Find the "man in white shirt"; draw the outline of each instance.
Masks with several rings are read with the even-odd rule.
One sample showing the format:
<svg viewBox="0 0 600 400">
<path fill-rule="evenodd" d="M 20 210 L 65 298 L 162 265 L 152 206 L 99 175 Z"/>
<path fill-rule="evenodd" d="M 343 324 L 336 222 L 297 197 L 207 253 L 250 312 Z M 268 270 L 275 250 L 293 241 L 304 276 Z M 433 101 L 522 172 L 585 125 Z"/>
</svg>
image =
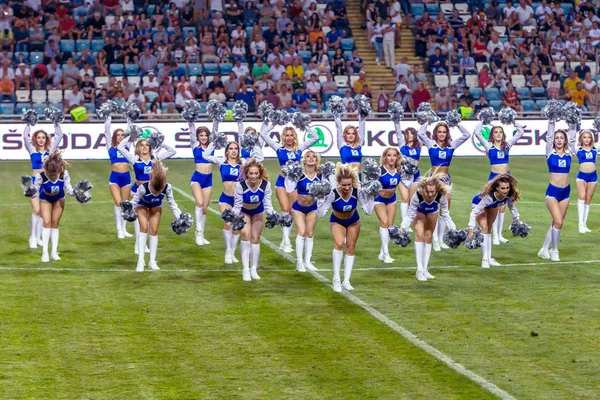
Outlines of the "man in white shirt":
<svg viewBox="0 0 600 400">
<path fill-rule="evenodd" d="M 600 31 L 598 22 L 594 21 L 592 25 L 592 29 L 588 31 L 588 36 L 590 37 L 592 41 L 592 45 L 595 47 L 596 46 L 600 43 Z"/>
<path fill-rule="evenodd" d="M 275 46 L 272 52 L 268 55 L 266 64 L 270 66 L 274 63 L 276 59 L 278 59 L 283 62 L 283 55 L 281 54 L 279 46 Z"/>
<path fill-rule="evenodd" d="M 520 0 L 519 5 L 516 11 L 519 17 L 520 22 L 523 26 L 536 25 L 534 17 L 534 13 L 532 7 L 528 5 L 524 0 Z"/>
<path fill-rule="evenodd" d="M 318 74 L 312 74 L 311 79 L 307 82 L 306 86 L 306 90 L 309 95 L 318 102 L 320 103 L 321 101 L 320 90 L 321 92 L 321 84 L 318 78 Z"/>
<path fill-rule="evenodd" d="M 232 68 L 232 72 L 234 72 L 237 78 L 240 79 L 241 77 L 249 75 L 250 72 L 248 67 L 247 64 L 241 64 L 241 62 L 238 58 L 235 63 L 234 67 Z"/>
<path fill-rule="evenodd" d="M 548 5 L 546 0 L 542 0 L 541 5 L 537 7 L 536 11 L 535 9 L 535 14 L 539 22 L 543 22 L 546 18 L 547 17 L 553 16 L 552 10 L 551 9 Z"/>
<path fill-rule="evenodd" d="M 258 93 L 265 94 L 267 89 L 272 89 L 274 86 L 274 82 L 269 79 L 269 75 L 266 73 L 261 76 L 261 79 L 257 80 L 255 83 L 254 87 L 256 92 Z"/>
<path fill-rule="evenodd" d="M 80 76 L 82 80 L 85 75 L 88 75 L 93 78 L 94 77 L 94 73 L 89 64 L 90 63 L 85 62 L 83 67 L 79 72 Z"/>
<path fill-rule="evenodd" d="M 396 24 L 392 23 L 389 17 L 385 19 L 384 27 L 382 31 L 383 35 L 383 48 L 386 68 L 390 69 L 395 66 L 395 38 Z"/>
<path fill-rule="evenodd" d="M 30 91 L 31 81 L 31 73 L 29 68 L 24 63 L 20 63 L 19 66 L 15 72 L 16 85 L 16 90 L 21 89 L 21 85 L 24 85 L 26 90 Z"/>
<path fill-rule="evenodd" d="M 262 35 L 258 34 L 257 34 L 254 41 L 252 42 L 250 46 L 250 50 L 252 57 L 252 62 L 255 63 L 258 58 L 262 58 L 264 62 L 266 58 L 266 44 L 262 38 Z"/>
<path fill-rule="evenodd" d="M 155 75 L 153 71 L 149 72 L 147 76 L 148 78 L 142 85 L 144 92 L 149 92 L 147 91 L 158 93 L 159 85 L 158 80 L 155 79 Z"/>
<path fill-rule="evenodd" d="M 8 76 L 10 80 L 14 80 L 15 78 L 15 74 L 14 70 L 10 66 L 8 58 L 4 58 L 1 63 L 2 67 L 0 67 L 0 80 L 4 75 L 8 75 Z"/>
<path fill-rule="evenodd" d="M 580 46 L 578 41 L 576 40 L 574 35 L 570 35 L 568 40 L 565 44 L 568 59 L 571 61 L 575 61 L 579 60 L 579 52 Z"/>
<path fill-rule="evenodd" d="M 79 91 L 78 85 L 73 86 L 71 91 L 66 92 L 64 96 L 65 108 L 66 111 L 70 111 L 84 104 L 84 97 L 83 93 Z"/>
<path fill-rule="evenodd" d="M 227 99 L 225 95 L 222 91 L 222 88 L 220 87 L 216 87 L 214 91 L 209 95 L 209 101 L 214 99 L 218 100 L 222 103 L 225 103 Z"/>
<path fill-rule="evenodd" d="M 401 6 L 399 0 L 394 0 L 389 10 L 389 14 L 392 22 L 396 25 L 395 36 L 395 44 L 400 47 L 401 44 L 401 36 L 400 31 L 402 22 Z"/>
<path fill-rule="evenodd" d="M 128 97 L 127 101 L 130 102 L 134 102 L 139 107 L 142 112 L 145 112 L 145 98 L 140 89 L 136 88 L 132 94 Z"/>
<path fill-rule="evenodd" d="M 516 12 L 516 8 L 513 6 L 513 2 L 511 1 L 507 1 L 507 5 L 504 10 L 503 12 L 504 14 L 504 19 L 507 20 L 509 19 L 513 12 Z"/>
<path fill-rule="evenodd" d="M 180 85 L 177 90 L 177 93 L 175 97 L 175 102 L 176 108 L 178 112 L 182 112 L 185 105 L 185 101 L 188 100 L 192 100 L 193 98 L 190 91 L 186 89 L 184 85 Z"/>
<path fill-rule="evenodd" d="M 270 72 L 271 78 L 275 83 L 279 82 L 283 73 L 285 73 L 285 68 L 281 63 L 280 59 L 276 58 L 273 64 L 270 68 Z"/>
<path fill-rule="evenodd" d="M 491 38 L 487 45 L 487 50 L 489 54 L 493 54 L 494 50 L 497 48 L 503 51 L 504 49 L 504 45 L 503 43 L 499 41 L 498 34 L 494 32 L 493 34 L 492 32 Z"/>
<path fill-rule="evenodd" d="M 587 30 L 594 28 L 593 27 L 593 22 L 599 22 L 600 24 L 600 18 L 595 14 L 593 10 L 589 10 L 587 16 L 584 21 L 584 24 Z"/>
<path fill-rule="evenodd" d="M 314 73 L 317 77 L 320 75 L 320 71 L 315 66 L 314 62 L 310 61 L 308 64 L 307 69 L 304 74 L 304 75 L 303 79 L 307 82 L 311 80 L 311 77 Z"/>
<path fill-rule="evenodd" d="M 411 69 L 410 65 L 406 63 L 408 60 L 406 56 L 401 57 L 401 62 L 397 64 L 394 68 L 397 79 L 401 76 L 403 76 L 407 77 Z"/>
</svg>

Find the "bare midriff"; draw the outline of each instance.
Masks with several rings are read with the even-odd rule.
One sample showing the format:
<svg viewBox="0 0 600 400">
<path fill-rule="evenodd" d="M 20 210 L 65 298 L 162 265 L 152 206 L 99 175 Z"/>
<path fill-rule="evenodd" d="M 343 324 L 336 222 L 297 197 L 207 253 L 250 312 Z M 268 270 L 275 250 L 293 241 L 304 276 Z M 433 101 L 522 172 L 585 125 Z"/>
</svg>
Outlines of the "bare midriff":
<svg viewBox="0 0 600 400">
<path fill-rule="evenodd" d="M 563 188 L 568 186 L 569 184 L 569 179 L 568 174 L 564 173 L 550 173 L 550 184 L 551 184 L 556 187 Z"/>
<path fill-rule="evenodd" d="M 130 167 L 129 163 L 125 162 L 118 162 L 120 163 L 116 163 L 112 164 L 112 171 L 114 172 L 123 173 L 128 172 Z"/>
<path fill-rule="evenodd" d="M 196 168 L 196 171 L 202 174 L 208 174 L 212 173 L 212 164 L 197 163 L 195 164 Z"/>
<path fill-rule="evenodd" d="M 316 201 L 317 200 L 310 195 L 298 195 L 297 202 L 302 206 L 312 206 Z"/>
</svg>

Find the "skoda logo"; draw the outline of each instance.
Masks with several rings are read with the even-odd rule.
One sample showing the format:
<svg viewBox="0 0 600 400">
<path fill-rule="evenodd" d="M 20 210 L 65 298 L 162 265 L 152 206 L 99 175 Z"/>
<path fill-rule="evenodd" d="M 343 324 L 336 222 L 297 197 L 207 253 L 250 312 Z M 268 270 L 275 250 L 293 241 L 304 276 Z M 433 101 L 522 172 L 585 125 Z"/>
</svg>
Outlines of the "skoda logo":
<svg viewBox="0 0 600 400">
<path fill-rule="evenodd" d="M 143 126 L 145 127 L 141 127 L 143 133 L 142 134 L 142 138 L 146 139 L 150 137 L 153 133 L 160 133 L 160 131 L 154 127 L 150 126 Z"/>
<path fill-rule="evenodd" d="M 475 135 L 472 135 L 471 140 L 474 148 L 478 150 L 480 152 L 485 153 L 485 149 L 479 142 L 479 141 Z M 481 133 L 484 139 L 484 140 L 488 141 L 489 138 L 491 134 L 491 130 L 489 127 L 485 126 L 481 128 Z"/>
<path fill-rule="evenodd" d="M 333 135 L 329 128 L 324 125 L 319 124 L 315 124 L 310 127 L 316 132 L 318 138 L 317 142 L 311 146 L 311 150 L 317 153 L 326 153 L 330 149 L 333 144 Z M 305 132 L 303 140 L 305 141 L 309 140 L 311 135 L 309 132 Z"/>
</svg>

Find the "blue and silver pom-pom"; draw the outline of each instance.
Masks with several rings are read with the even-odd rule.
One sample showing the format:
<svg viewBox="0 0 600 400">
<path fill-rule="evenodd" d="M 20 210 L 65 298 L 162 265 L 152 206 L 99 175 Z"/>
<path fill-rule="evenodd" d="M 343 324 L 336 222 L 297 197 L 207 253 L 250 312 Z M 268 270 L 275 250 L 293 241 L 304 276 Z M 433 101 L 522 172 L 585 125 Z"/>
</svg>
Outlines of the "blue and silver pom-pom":
<svg viewBox="0 0 600 400">
<path fill-rule="evenodd" d="M 328 107 L 329 110 L 332 115 L 337 118 L 340 117 L 347 112 L 346 106 L 345 106 L 342 98 L 334 95 L 335 96 L 331 96 L 327 103 Z"/>
<path fill-rule="evenodd" d="M 64 122 L 65 116 L 63 112 L 58 108 L 54 106 L 50 106 L 45 109 L 45 119 L 50 122 L 54 124 L 60 124 Z"/>
<path fill-rule="evenodd" d="M 416 118 L 418 123 L 421 125 L 425 124 L 429 119 L 429 124 L 437 122 L 439 118 L 432 109 L 430 103 L 424 102 L 419 105 L 415 114 L 415 118 Z"/>
<path fill-rule="evenodd" d="M 443 238 L 443 242 L 448 246 L 453 249 L 458 248 L 461 244 L 467 240 L 468 235 L 467 231 L 464 229 L 459 231 L 455 230 L 451 230 L 444 233 Z"/>
<path fill-rule="evenodd" d="M 498 119 L 502 125 L 514 125 L 517 117 L 517 112 L 513 109 L 509 107 L 506 107 L 501 109 L 498 113 Z"/>
<path fill-rule="evenodd" d="M 177 219 L 171 222 L 171 230 L 178 235 L 184 234 L 189 231 L 194 222 L 192 217 L 189 213 L 183 212 Z"/>
<path fill-rule="evenodd" d="M 224 132 L 212 132 L 209 137 L 209 141 L 214 144 L 215 149 L 219 150 L 224 148 L 227 146 L 228 142 L 226 135 Z"/>
<path fill-rule="evenodd" d="M 419 167 L 417 161 L 410 157 L 404 156 L 406 157 L 402 157 L 401 165 L 402 167 L 402 172 L 407 175 L 412 175 L 416 174 L 419 169 Z"/>
<path fill-rule="evenodd" d="M 477 119 L 483 122 L 484 125 L 489 125 L 495 118 L 496 120 L 496 113 L 493 107 L 487 107 L 483 109 L 477 114 Z"/>
<path fill-rule="evenodd" d="M 367 180 L 378 180 L 381 176 L 381 168 L 375 159 L 371 158 L 366 158 L 362 163 L 362 167 L 363 173 L 366 177 Z"/>
<path fill-rule="evenodd" d="M 26 109 L 28 110 L 23 110 L 23 115 L 21 116 L 21 120 L 30 126 L 35 126 L 37 122 L 38 118 L 38 114 L 36 110 L 32 109 Z"/>
<path fill-rule="evenodd" d="M 37 193 L 37 191 L 34 184 L 31 176 L 21 176 L 20 180 L 21 184 L 24 194 L 25 197 L 35 197 Z"/>
<path fill-rule="evenodd" d="M 269 120 L 269 118 L 271 114 L 274 110 L 274 105 L 265 100 L 258 106 L 257 110 L 257 114 L 264 120 Z"/>
<path fill-rule="evenodd" d="M 354 97 L 354 100 L 358 113 L 365 118 L 369 116 L 372 112 L 372 107 L 370 101 L 365 95 L 359 94 Z"/>
<path fill-rule="evenodd" d="M 201 107 L 198 101 L 194 100 L 186 100 L 181 115 L 184 120 L 188 122 L 194 122 L 200 118 L 201 114 Z"/>
<path fill-rule="evenodd" d="M 366 196 L 372 198 L 376 198 L 379 194 L 383 187 L 380 181 L 378 180 L 372 180 L 363 184 L 361 188 L 360 189 Z"/>
<path fill-rule="evenodd" d="M 564 119 L 563 109 L 563 105 L 557 100 L 552 99 L 548 101 L 546 106 L 541 110 L 547 120 L 557 122 Z"/>
<path fill-rule="evenodd" d="M 279 223 L 282 227 L 291 227 L 293 223 L 293 219 L 291 214 L 287 212 L 281 212 L 278 217 Z"/>
<path fill-rule="evenodd" d="M 389 104 L 388 109 L 389 110 L 387 110 L 389 114 L 392 121 L 396 123 L 404 119 L 404 109 L 402 105 L 398 102 L 394 101 Z"/>
<path fill-rule="evenodd" d="M 140 109 L 135 102 L 131 101 L 129 101 L 124 103 L 123 108 L 123 112 L 124 116 L 128 123 L 132 123 L 136 121 L 140 118 L 141 114 L 141 110 Z"/>
<path fill-rule="evenodd" d="M 474 232 L 472 238 L 467 238 L 465 242 L 465 247 L 470 250 L 481 248 L 484 238 L 482 233 L 480 229 L 475 227 Z"/>
<path fill-rule="evenodd" d="M 164 136 L 161 132 L 156 131 L 151 134 L 151 136 L 147 138 L 147 142 L 150 147 L 154 151 L 158 150 L 162 145 L 164 141 L 165 137 Z"/>
<path fill-rule="evenodd" d="M 221 218 L 223 219 L 225 223 L 231 223 L 234 219 L 236 215 L 233 211 L 232 209 L 225 209 L 221 214 Z"/>
<path fill-rule="evenodd" d="M 122 201 L 121 203 L 120 201 L 121 212 L 122 218 L 129 222 L 133 222 L 137 219 L 137 215 L 135 210 L 131 201 Z"/>
<path fill-rule="evenodd" d="M 242 214 L 239 214 L 235 216 L 231 222 L 231 229 L 234 231 L 241 231 L 244 227 L 246 223 L 246 222 Z"/>
<path fill-rule="evenodd" d="M 265 227 L 268 229 L 272 229 L 276 226 L 279 225 L 279 214 L 277 213 L 271 213 L 273 214 L 268 214 L 265 219 Z"/>
<path fill-rule="evenodd" d="M 523 222 L 518 222 L 514 221 L 516 222 L 511 223 L 510 227 L 511 233 L 512 231 L 513 236 L 518 236 L 523 238 L 527 237 L 530 233 L 531 231 L 531 227 L 527 224 Z"/>
<path fill-rule="evenodd" d="M 456 110 L 450 110 L 446 115 L 446 123 L 450 128 L 455 127 L 456 127 L 462 122 L 462 118 L 460 113 Z"/>
<path fill-rule="evenodd" d="M 73 190 L 75 195 L 76 200 L 81 203 L 87 203 L 93 197 L 89 191 L 94 187 L 89 180 L 80 180 L 74 188 Z"/>
<path fill-rule="evenodd" d="M 287 111 L 283 110 L 276 110 L 272 112 L 271 112 L 267 118 L 270 121 L 275 125 L 283 126 L 288 124 L 289 123 L 291 118 L 289 113 Z"/>
<path fill-rule="evenodd" d="M 311 115 L 300 112 L 294 112 L 291 117 L 291 121 L 294 126 L 301 131 L 305 132 L 310 126 L 312 122 Z"/>
<path fill-rule="evenodd" d="M 322 174 L 326 179 L 328 178 L 335 173 L 335 167 L 336 169 L 335 163 L 331 162 L 332 161 L 327 161 L 319 166 L 319 170 L 320 169 Z"/>
<path fill-rule="evenodd" d="M 318 181 L 311 184 L 309 188 L 309 194 L 313 197 L 318 199 L 322 199 L 331 193 L 332 189 L 331 185 L 328 181 L 324 180 L 322 181 Z"/>
<path fill-rule="evenodd" d="M 252 131 L 247 131 L 249 132 L 243 132 L 239 135 L 238 140 L 241 147 L 241 148 L 246 150 L 249 152 L 251 152 L 259 141 L 258 135 L 256 132 Z"/>
<path fill-rule="evenodd" d="M 132 124 L 125 129 L 124 133 L 124 137 L 130 137 L 129 142 L 133 142 L 139 139 L 143 135 L 143 131 L 138 125 Z"/>
<path fill-rule="evenodd" d="M 573 125 L 577 126 L 580 124 L 582 117 L 582 111 L 577 105 L 577 104 L 571 101 L 566 104 L 563 109 L 564 118 L 568 125 Z"/>
<path fill-rule="evenodd" d="M 224 121 L 227 113 L 227 109 L 225 105 L 218 100 L 214 99 L 208 102 L 206 108 L 206 113 L 212 121 L 216 120 L 220 122 Z"/>
<path fill-rule="evenodd" d="M 107 121 L 111 116 L 111 110 L 108 101 L 104 103 L 96 110 L 96 114 L 97 118 L 103 122 Z"/>
<path fill-rule="evenodd" d="M 409 234 L 404 230 L 395 225 L 388 228 L 388 231 L 390 239 L 393 243 L 402 247 L 407 247 L 412 241 Z"/>
<path fill-rule="evenodd" d="M 246 118 L 248 110 L 248 104 L 245 102 L 241 100 L 237 100 L 234 104 L 232 108 L 232 119 L 235 121 L 242 121 Z"/>
<path fill-rule="evenodd" d="M 293 182 L 299 182 L 304 175 L 304 171 L 302 165 L 296 161 L 288 160 L 281 170 L 282 174 L 288 179 Z"/>
</svg>

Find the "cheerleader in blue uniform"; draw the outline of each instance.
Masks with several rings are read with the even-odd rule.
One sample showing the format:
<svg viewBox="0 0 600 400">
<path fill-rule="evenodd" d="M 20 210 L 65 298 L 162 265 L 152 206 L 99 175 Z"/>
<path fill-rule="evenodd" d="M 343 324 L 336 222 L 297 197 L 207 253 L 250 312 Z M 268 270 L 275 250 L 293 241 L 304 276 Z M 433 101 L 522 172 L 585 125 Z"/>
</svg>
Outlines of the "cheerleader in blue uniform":
<svg viewBox="0 0 600 400">
<path fill-rule="evenodd" d="M 234 195 L 234 203 L 233 212 L 237 215 L 242 214 L 246 223 L 241 232 L 242 239 L 241 244 L 241 252 L 243 271 L 243 281 L 259 280 L 260 277 L 257 272 L 258 264 L 260 253 L 260 239 L 265 222 L 264 214 L 272 215 L 275 212 L 272 205 L 272 198 L 271 187 L 265 167 L 259 162 L 254 159 L 251 159 L 242 166 L 242 175 L 245 179 L 237 182 Z"/>
<path fill-rule="evenodd" d="M 158 244 L 158 231 L 162 214 L 162 204 L 165 197 L 168 202 L 170 207 L 176 218 L 179 218 L 181 212 L 177 204 L 174 199 L 171 185 L 167 183 L 167 168 L 162 163 L 155 160 L 150 173 L 149 181 L 142 183 L 137 189 L 132 201 L 140 227 L 138 252 L 139 256 L 136 271 L 143 272 L 145 267 L 145 249 L 147 236 L 149 235 L 150 251 L 150 258 L 148 266 L 149 270 L 159 270 L 156 259 Z"/>
<path fill-rule="evenodd" d="M 538 256 L 543 259 L 550 259 L 553 261 L 560 261 L 559 252 L 559 243 L 561 230 L 563 222 L 568 210 L 570 195 L 569 174 L 572 160 L 571 157 L 577 152 L 576 145 L 576 135 L 574 126 L 569 128 L 569 133 L 562 129 L 555 131 L 555 121 L 549 121 L 546 139 L 546 147 L 547 163 L 550 175 L 550 181 L 546 193 L 546 205 L 552 217 L 552 224 L 546 235 L 543 246 L 538 253 Z M 553 250 L 549 250 L 551 246 Z"/>
<path fill-rule="evenodd" d="M 472 201 L 472 209 L 468 225 L 469 229 L 468 237 L 472 237 L 477 222 L 483 231 L 482 256 L 482 268 L 490 268 L 490 266 L 501 266 L 491 255 L 492 251 L 492 229 L 502 207 L 508 206 L 513 216 L 513 222 L 518 222 L 519 214 L 516 208 L 515 203 L 519 198 L 516 179 L 507 173 L 492 178 L 485 186 L 480 193 L 476 194 Z"/>
<path fill-rule="evenodd" d="M 38 195 L 41 217 L 43 221 L 42 236 L 42 262 L 48 262 L 51 260 L 57 261 L 61 259 L 58 252 L 59 232 L 59 225 L 65 206 L 65 194 L 74 195 L 74 191 L 71 183 L 69 174 L 66 169 L 67 165 L 59 151 L 53 151 L 46 158 L 43 164 L 43 170 L 37 173 L 34 184 Z M 48 255 L 48 246 L 50 239 L 52 242 L 52 252 Z"/>
<path fill-rule="evenodd" d="M 117 147 L 124 138 L 124 130 L 119 128 L 114 130 L 111 135 L 111 117 L 109 116 L 105 122 L 105 139 L 109 157 L 111 163 L 112 169 L 109 179 L 109 186 L 114 202 L 114 215 L 116 223 L 117 233 L 117 237 L 120 239 L 133 236 L 127 232 L 126 227 L 127 221 L 122 218 L 121 212 L 120 203 L 130 198 L 131 184 L 131 178 L 129 170 L 129 162 L 122 153 L 117 150 Z"/>
<path fill-rule="evenodd" d="M 406 218 L 404 218 L 401 225 L 401 229 L 408 230 L 412 223 L 415 231 L 415 238 L 414 245 L 417 268 L 416 276 L 419 281 L 426 281 L 436 277 L 429 273 L 428 267 L 431 254 L 433 237 L 438 217 L 438 213 L 450 230 L 455 230 L 456 227 L 449 214 L 449 204 L 450 188 L 444 181 L 447 175 L 441 174 L 442 175 L 425 176 L 420 178 L 416 185 L 416 191 L 412 198 L 408 209 Z"/>
<path fill-rule="evenodd" d="M 138 188 L 144 183 L 150 181 L 150 175 L 152 168 L 153 162 L 161 161 L 171 157 L 176 154 L 176 150 L 165 144 L 163 144 L 154 154 L 146 139 L 140 139 L 135 144 L 135 152 L 132 152 L 128 149 L 134 144 L 130 142 L 130 137 L 126 137 L 117 145 L 117 149 L 133 167 L 136 182 L 131 188 L 131 196 L 134 196 Z M 137 218 L 134 223 L 135 235 L 136 240 L 134 249 L 134 253 L 138 255 L 139 245 L 140 222 Z M 143 248 L 146 248 L 145 236 L 143 236 Z M 150 250 L 146 249 L 147 253 Z"/>
<path fill-rule="evenodd" d="M 579 134 L 577 156 L 579 163 L 579 169 L 577 177 L 578 201 L 577 199 L 578 221 L 579 233 L 586 233 L 591 231 L 587 226 L 587 220 L 589 212 L 591 200 L 594 194 L 598 180 L 596 168 L 597 147 L 594 144 L 594 140 L 593 133 L 589 130 L 585 129 Z"/>
<path fill-rule="evenodd" d="M 223 190 L 219 198 L 219 208 L 221 213 L 226 209 L 232 208 L 234 204 L 234 192 L 241 175 L 241 168 L 244 162 L 253 157 L 258 161 L 262 162 L 264 158 L 261 145 L 258 142 L 251 153 L 242 148 L 240 156 L 240 145 L 236 142 L 231 142 L 225 147 L 224 157 L 218 157 L 214 156 L 214 144 L 210 143 L 208 147 L 202 153 L 202 157 L 206 160 L 219 166 L 223 186 Z M 225 265 L 239 262 L 235 257 L 235 252 L 239 238 L 239 232 L 231 230 L 231 223 L 224 223 L 223 234 L 226 249 L 225 258 Z M 243 124 L 240 120 L 238 127 L 243 133 Z"/>
<path fill-rule="evenodd" d="M 382 154 L 380 161 L 381 175 L 379 179 L 382 185 L 382 189 L 379 193 L 379 196 L 374 199 L 374 210 L 380 222 L 379 232 L 381 243 L 380 251 L 378 259 L 384 263 L 389 264 L 394 262 L 389 253 L 389 235 L 388 228 L 393 225 L 396 213 L 396 190 L 401 181 L 401 155 L 399 150 L 394 148 L 386 148 Z"/>
<path fill-rule="evenodd" d="M 337 163 L 335 174 L 335 181 L 337 185 L 330 194 L 318 202 L 318 213 L 319 217 L 325 216 L 331 207 L 330 227 L 334 241 L 334 248 L 332 253 L 333 269 L 333 277 L 332 284 L 334 292 L 340 292 L 344 289 L 350 291 L 355 289 L 351 286 L 350 280 L 355 258 L 355 248 L 361 228 L 360 217 L 357 209 L 359 204 L 367 214 L 371 214 L 373 207 L 373 198 L 368 197 L 360 186 L 357 170 L 350 165 Z M 340 273 L 342 260 L 345 250 L 344 265 L 344 280 L 340 283 Z"/>
<path fill-rule="evenodd" d="M 41 129 L 36 131 L 30 136 L 31 127 L 28 123 L 23 132 L 23 142 L 25 147 L 29 153 L 32 167 L 32 177 L 35 181 L 35 176 L 43 171 L 43 163 L 46 158 L 51 153 L 58 148 L 62 140 L 63 134 L 59 124 L 54 125 L 55 132 L 53 140 L 48 133 Z M 40 199 L 33 196 L 30 200 L 32 208 L 32 213 L 30 219 L 30 228 L 29 247 L 34 249 L 42 245 L 42 228 L 43 222 L 40 213 Z"/>
<path fill-rule="evenodd" d="M 341 115 L 335 115 L 334 117 L 337 134 L 337 143 L 342 164 L 348 164 L 359 171 L 359 181 L 361 181 L 361 176 L 362 146 L 364 146 L 366 118 L 359 113 L 359 123 L 358 128 L 353 125 L 349 125 L 342 129 Z"/>
<path fill-rule="evenodd" d="M 427 136 L 427 127 L 430 121 L 428 121 L 420 127 L 418 134 L 419 140 L 427 146 L 432 167 L 433 174 L 440 175 L 443 182 L 452 189 L 452 181 L 449 173 L 449 169 L 455 150 L 464 143 L 471 137 L 471 133 L 463 126 L 459 124 L 458 127 L 462 134 L 458 139 L 452 140 L 449 127 L 445 122 L 440 122 L 434 127 L 431 140 Z M 447 249 L 448 247 L 442 240 L 445 229 L 444 219 L 440 218 L 437 223 L 433 238 L 433 247 L 434 251 L 440 251 L 441 248 Z M 450 207 L 451 199 L 450 193 L 448 196 L 448 207 Z"/>
<path fill-rule="evenodd" d="M 402 157 L 408 157 L 414 159 L 417 165 L 420 161 L 421 149 L 421 143 L 418 138 L 417 131 L 413 128 L 408 128 L 402 132 L 399 121 L 395 121 L 396 136 Z M 401 198 L 400 212 L 403 220 L 406 216 L 410 201 L 415 192 L 416 184 L 420 176 L 420 169 L 415 174 L 410 177 L 403 177 L 399 186 Z"/>
<path fill-rule="evenodd" d="M 314 231 L 318 217 L 317 212 L 317 200 L 308 193 L 312 184 L 323 179 L 321 172 L 318 166 L 320 163 L 320 155 L 308 149 L 303 155 L 301 162 L 304 170 L 304 174 L 298 182 L 294 182 L 286 178 L 285 183 L 286 191 L 290 193 L 296 190 L 298 195 L 296 200 L 292 206 L 292 217 L 297 230 L 296 243 L 296 253 L 297 257 L 296 268 L 298 272 L 306 272 L 306 270 L 317 270 L 311 261 L 314 242 Z"/>
<path fill-rule="evenodd" d="M 482 122 L 480 122 L 475 129 L 475 135 L 485 150 L 491 165 L 491 171 L 488 178 L 489 181 L 498 176 L 504 174 L 510 174 L 509 163 L 509 154 L 511 147 L 524 135 L 524 127 L 516 122 L 515 124 L 516 132 L 512 138 L 507 141 L 505 132 L 501 126 L 493 126 L 488 140 L 485 140 L 481 132 Z M 504 238 L 502 234 L 504 223 L 506 205 L 501 205 L 492 230 L 492 242 L 495 246 L 501 243 L 507 243 L 508 239 Z"/>
<path fill-rule="evenodd" d="M 261 129 L 260 136 L 266 143 L 270 147 L 275 151 L 281 168 L 286 165 L 287 161 L 293 161 L 300 162 L 302 156 L 302 152 L 310 148 L 318 140 L 318 136 L 312 133 L 308 136 L 308 140 L 300 144 L 298 138 L 296 131 L 293 127 L 285 127 L 281 133 L 281 143 L 277 142 L 270 137 L 269 133 L 273 128 L 272 124 L 265 125 Z M 276 195 L 282 212 L 291 212 L 291 207 L 298 197 L 295 191 L 291 193 L 287 193 L 284 185 L 285 177 L 281 173 L 277 179 L 275 186 Z M 279 249 L 286 253 L 292 253 L 292 248 L 290 239 L 291 227 L 282 227 L 282 240 Z"/>
</svg>

